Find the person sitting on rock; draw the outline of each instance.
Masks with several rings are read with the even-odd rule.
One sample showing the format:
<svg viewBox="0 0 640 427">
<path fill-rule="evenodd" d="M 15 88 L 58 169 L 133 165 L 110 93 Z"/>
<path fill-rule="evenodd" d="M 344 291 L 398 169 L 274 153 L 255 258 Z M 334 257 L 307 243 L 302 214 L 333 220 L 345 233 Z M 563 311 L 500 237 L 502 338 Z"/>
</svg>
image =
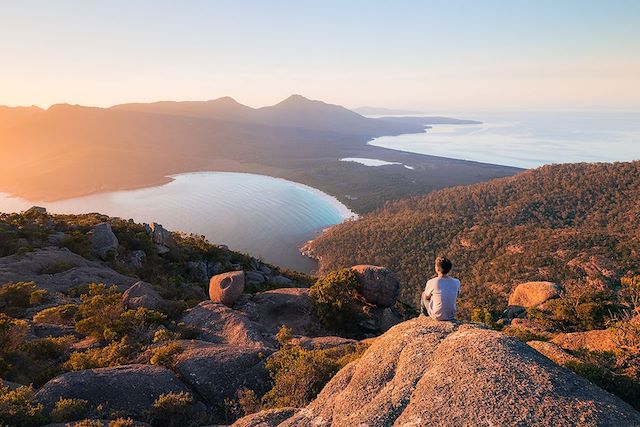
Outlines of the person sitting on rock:
<svg viewBox="0 0 640 427">
<path fill-rule="evenodd" d="M 452 267 L 452 263 L 447 257 L 439 256 L 435 262 L 435 269 L 437 277 L 430 279 L 427 283 L 421 297 L 421 315 L 427 315 L 433 319 L 439 321 L 454 320 L 456 316 L 456 300 L 459 294 L 460 286 L 460 281 L 448 275 Z"/>
</svg>

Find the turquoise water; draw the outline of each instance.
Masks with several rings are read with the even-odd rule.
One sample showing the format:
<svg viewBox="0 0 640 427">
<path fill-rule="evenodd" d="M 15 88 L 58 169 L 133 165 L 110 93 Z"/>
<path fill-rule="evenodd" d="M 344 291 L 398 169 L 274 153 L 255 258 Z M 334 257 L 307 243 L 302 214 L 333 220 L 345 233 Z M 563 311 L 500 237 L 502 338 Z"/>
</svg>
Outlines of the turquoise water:
<svg viewBox="0 0 640 427">
<path fill-rule="evenodd" d="M 268 262 L 309 273 L 316 267 L 315 261 L 300 255 L 298 247 L 324 228 L 336 224 L 353 215 L 346 207 L 332 197 L 313 188 L 285 180 L 259 175 L 239 173 L 205 172 L 176 175 L 173 182 L 160 186 L 136 190 L 103 193 L 51 203 L 29 201 L 0 194 L 0 212 L 14 212 L 24 210 L 35 204 L 46 207 L 51 213 L 81 213 L 96 212 L 142 222 L 158 222 L 166 228 L 205 235 L 212 243 L 228 245 L 231 249 L 261 257 Z"/>
<path fill-rule="evenodd" d="M 435 125 L 425 133 L 376 138 L 368 143 L 371 145 L 409 152 L 527 168 L 534 168 L 545 164 L 577 162 L 602 162 L 640 160 L 640 113 L 560 113 L 451 113 L 450 116 L 483 121 L 481 125 Z"/>
</svg>

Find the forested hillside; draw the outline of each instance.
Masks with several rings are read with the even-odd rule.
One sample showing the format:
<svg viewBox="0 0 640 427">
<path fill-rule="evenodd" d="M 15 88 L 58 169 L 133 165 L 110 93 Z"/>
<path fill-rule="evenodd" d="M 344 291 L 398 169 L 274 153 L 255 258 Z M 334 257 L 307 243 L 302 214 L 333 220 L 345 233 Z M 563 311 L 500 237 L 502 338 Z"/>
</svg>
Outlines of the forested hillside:
<svg viewBox="0 0 640 427">
<path fill-rule="evenodd" d="M 424 196 L 389 203 L 382 209 L 357 220 L 335 226 L 309 245 L 308 250 L 320 260 L 322 272 L 363 262 L 387 266 L 398 273 L 402 282 L 401 298 L 408 302 L 415 302 L 426 280 L 433 275 L 433 259 L 438 254 L 446 254 L 454 261 L 454 272 L 463 282 L 463 315 L 469 316 L 473 307 L 489 307 L 496 312 L 505 307 L 508 293 L 515 284 L 531 280 L 543 280 L 561 283 L 568 295 L 577 298 L 588 293 L 615 289 L 621 277 L 640 268 L 640 161 L 625 163 L 601 164 L 572 164 L 547 166 L 510 177 L 479 184 L 442 190 Z"/>
</svg>

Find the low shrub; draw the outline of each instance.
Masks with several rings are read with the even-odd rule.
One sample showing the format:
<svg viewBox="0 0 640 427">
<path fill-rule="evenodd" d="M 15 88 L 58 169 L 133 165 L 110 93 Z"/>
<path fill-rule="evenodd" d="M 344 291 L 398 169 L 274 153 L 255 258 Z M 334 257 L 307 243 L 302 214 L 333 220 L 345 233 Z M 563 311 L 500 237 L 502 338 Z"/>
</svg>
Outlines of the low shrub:
<svg viewBox="0 0 640 427">
<path fill-rule="evenodd" d="M 105 347 L 92 349 L 82 352 L 75 352 L 71 354 L 69 360 L 62 366 L 69 371 L 74 371 L 104 367 L 115 366 L 125 364 L 129 359 L 138 349 L 130 344 L 126 338 L 123 338 L 119 341 L 113 342 Z"/>
<path fill-rule="evenodd" d="M 630 311 L 626 311 L 608 320 L 607 326 L 613 337 L 614 342 L 624 351 L 634 354 L 640 354 L 640 315 Z"/>
<path fill-rule="evenodd" d="M 318 279 L 310 289 L 309 294 L 312 300 L 314 313 L 321 323 L 327 328 L 334 331 L 355 332 L 360 318 L 360 313 L 355 307 L 357 282 L 356 277 L 351 269 L 344 269 L 327 274 L 324 278 Z"/>
<path fill-rule="evenodd" d="M 47 337 L 34 340 L 23 344 L 20 349 L 30 356 L 32 359 L 39 360 L 48 360 L 60 358 L 65 355 L 70 347 L 70 344 L 73 337 L 68 336 L 64 337 Z"/>
<path fill-rule="evenodd" d="M 486 308 L 482 307 L 477 307 L 472 310 L 471 317 L 471 321 L 474 322 L 482 323 L 491 328 L 498 329 L 494 319 L 494 316 L 490 310 Z"/>
<path fill-rule="evenodd" d="M 121 294 L 115 286 L 108 288 L 103 285 L 92 284 L 89 288 L 89 292 L 81 296 L 82 302 L 78 308 L 77 320 L 75 324 L 76 330 L 83 334 L 92 336 L 102 341 L 111 342 L 120 340 L 126 337 L 130 342 L 135 343 L 147 344 L 151 342 L 158 326 L 167 320 L 166 316 L 159 312 L 145 308 L 138 308 L 134 310 L 124 310 Z"/>
<path fill-rule="evenodd" d="M 522 328 L 513 326 L 507 326 L 501 331 L 516 338 L 521 341 L 525 342 L 532 341 L 549 341 L 549 336 L 545 334 L 539 333 L 526 328 Z"/>
<path fill-rule="evenodd" d="M 192 395 L 186 392 L 169 392 L 158 397 L 151 408 L 149 416 L 149 420 L 153 426 L 172 427 L 197 425 L 198 420 L 194 418 L 192 407 L 195 401 Z"/>
<path fill-rule="evenodd" d="M 165 367 L 169 369 L 173 369 L 175 362 L 176 356 L 182 352 L 183 348 L 177 343 L 170 343 L 165 345 L 154 348 L 151 352 L 150 363 L 153 365 L 157 365 Z"/>
<path fill-rule="evenodd" d="M 3 313 L 0 313 L 0 355 L 8 353 L 18 348 L 22 343 L 28 329 L 28 325 L 26 321 L 13 318 Z"/>
<path fill-rule="evenodd" d="M 51 414 L 51 418 L 53 422 L 63 423 L 64 422 L 76 421 L 86 417 L 89 415 L 90 409 L 87 400 L 70 398 L 66 399 L 60 398 L 55 404 Z"/>
<path fill-rule="evenodd" d="M 135 425 L 134 421 L 130 418 L 118 418 L 118 419 L 110 421 L 108 427 L 134 427 Z M 74 427 L 77 427 L 77 423 L 76 426 Z"/>
<path fill-rule="evenodd" d="M 82 302 L 78 308 L 78 315 L 79 319 L 74 326 L 81 334 L 90 335 L 100 340 L 105 340 L 105 331 L 114 325 L 124 310 L 121 299 L 121 294 L 115 285 L 108 288 L 102 284 L 89 284 L 88 293 L 80 295 Z"/>
<path fill-rule="evenodd" d="M 0 286 L 0 300 L 4 303 L 0 307 L 0 311 L 15 317 L 23 315 L 26 309 L 43 302 L 46 297 L 47 293 L 44 289 L 38 289 L 34 282 L 18 282 L 14 283 L 8 283 Z"/>
<path fill-rule="evenodd" d="M 305 350 L 300 347 L 287 344 L 279 351 L 273 354 L 266 362 L 266 367 L 273 381 L 273 388 L 262 397 L 262 404 L 267 408 L 288 407 L 301 407 L 305 406 L 314 399 L 324 386 L 340 369 L 361 356 L 368 347 L 364 345 L 348 346 L 322 350 Z"/>
<path fill-rule="evenodd" d="M 65 304 L 48 308 L 47 308 L 34 315 L 33 320 L 36 323 L 43 323 L 69 326 L 73 326 L 75 323 L 76 317 L 78 313 L 78 304 Z"/>
<path fill-rule="evenodd" d="M 30 387 L 23 386 L 13 390 L 8 387 L 0 388 L 0 425 L 7 426 L 25 427 L 38 426 L 46 424 L 48 420 L 44 412 L 44 406 L 40 403 L 35 402 L 33 389 Z"/>
</svg>

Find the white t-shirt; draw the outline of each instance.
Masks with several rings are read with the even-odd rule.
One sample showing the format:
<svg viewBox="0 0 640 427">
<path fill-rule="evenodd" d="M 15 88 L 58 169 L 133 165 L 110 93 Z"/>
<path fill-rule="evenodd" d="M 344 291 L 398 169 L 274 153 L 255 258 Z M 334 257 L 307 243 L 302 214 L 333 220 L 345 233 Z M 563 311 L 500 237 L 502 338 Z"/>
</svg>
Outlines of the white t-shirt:
<svg viewBox="0 0 640 427">
<path fill-rule="evenodd" d="M 456 313 L 456 300 L 458 296 L 460 288 L 460 281 L 452 277 L 446 276 L 429 279 L 427 283 L 422 297 L 425 306 L 430 317 L 436 320 L 451 320 L 455 319 Z M 426 297 L 430 297 L 429 302 L 425 301 Z"/>
</svg>

